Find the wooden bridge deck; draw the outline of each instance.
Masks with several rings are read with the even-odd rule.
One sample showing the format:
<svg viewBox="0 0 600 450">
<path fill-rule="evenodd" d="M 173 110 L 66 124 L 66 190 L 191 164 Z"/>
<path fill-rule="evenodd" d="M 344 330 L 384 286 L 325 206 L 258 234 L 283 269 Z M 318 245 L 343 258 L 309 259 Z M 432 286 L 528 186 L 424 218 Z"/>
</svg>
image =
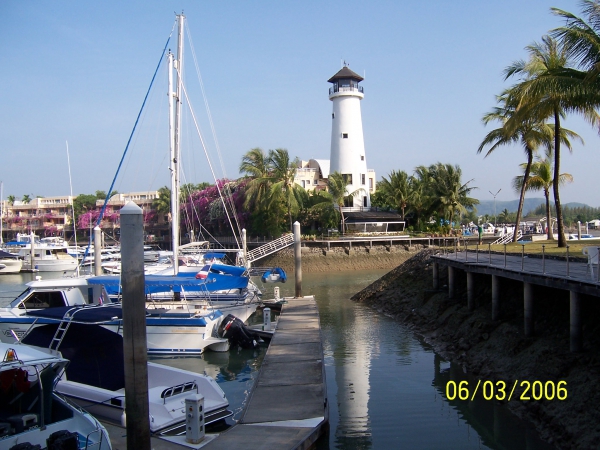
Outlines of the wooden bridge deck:
<svg viewBox="0 0 600 450">
<path fill-rule="evenodd" d="M 461 251 L 454 253 L 439 254 L 432 257 L 441 264 L 453 266 L 470 272 L 494 275 L 534 284 L 557 288 L 600 297 L 600 283 L 598 277 L 598 265 L 593 265 L 591 270 L 587 263 L 580 260 L 572 260 L 536 257 L 525 255 L 514 255 L 480 251 Z"/>
</svg>

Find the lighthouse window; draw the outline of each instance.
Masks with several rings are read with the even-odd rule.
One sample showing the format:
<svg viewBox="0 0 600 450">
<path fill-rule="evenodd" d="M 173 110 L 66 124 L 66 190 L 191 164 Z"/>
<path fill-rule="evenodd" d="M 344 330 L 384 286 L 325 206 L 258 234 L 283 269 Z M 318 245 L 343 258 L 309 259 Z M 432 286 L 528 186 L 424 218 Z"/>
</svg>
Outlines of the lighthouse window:
<svg viewBox="0 0 600 450">
<path fill-rule="evenodd" d="M 366 179 L 365 174 L 361 174 L 361 184 L 364 185 L 366 184 Z"/>
<path fill-rule="evenodd" d="M 348 133 L 342 133 L 342 137 L 343 139 L 347 139 L 348 137 Z"/>
<path fill-rule="evenodd" d="M 361 155 L 361 161 L 364 161 L 364 155 Z"/>
<path fill-rule="evenodd" d="M 332 114 L 332 119 L 336 118 L 335 117 L 335 115 L 333 112 Z"/>
</svg>

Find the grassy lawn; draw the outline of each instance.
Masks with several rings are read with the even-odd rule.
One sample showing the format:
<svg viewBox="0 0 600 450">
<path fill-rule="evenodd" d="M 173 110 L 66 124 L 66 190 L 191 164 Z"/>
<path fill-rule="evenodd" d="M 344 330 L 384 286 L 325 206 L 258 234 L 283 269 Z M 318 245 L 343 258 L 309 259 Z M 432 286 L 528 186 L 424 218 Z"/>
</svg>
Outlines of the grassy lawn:
<svg viewBox="0 0 600 450">
<path fill-rule="evenodd" d="M 556 240 L 552 241 L 544 240 L 530 243 L 512 243 L 506 244 L 506 252 L 513 254 L 520 254 L 524 251 L 525 254 L 536 254 L 541 255 L 544 251 L 545 255 L 560 256 L 566 256 L 567 252 L 567 248 L 559 248 Z M 583 248 L 589 246 L 600 247 L 600 238 L 596 239 L 588 239 L 580 241 L 574 240 L 568 240 L 567 244 L 570 257 L 583 257 L 588 258 L 582 252 Z M 497 252 L 504 252 L 504 245 L 492 245 L 490 250 Z M 488 246 L 484 244 L 478 247 L 480 251 L 487 251 Z"/>
</svg>

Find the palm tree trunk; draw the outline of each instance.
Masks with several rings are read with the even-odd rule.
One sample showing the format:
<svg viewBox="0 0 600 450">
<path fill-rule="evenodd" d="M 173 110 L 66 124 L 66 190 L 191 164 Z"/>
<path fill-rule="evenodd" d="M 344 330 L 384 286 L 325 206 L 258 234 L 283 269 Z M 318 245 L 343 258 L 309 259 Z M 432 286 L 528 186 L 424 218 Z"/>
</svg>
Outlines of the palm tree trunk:
<svg viewBox="0 0 600 450">
<path fill-rule="evenodd" d="M 553 191 L 557 218 L 558 232 L 558 248 L 566 247 L 566 241 L 565 237 L 561 203 L 560 202 L 559 190 L 560 174 L 560 117 L 557 106 L 555 109 L 554 113 L 555 123 L 555 159 L 554 168 Z M 552 225 L 549 222 L 548 226 L 550 230 Z"/>
<path fill-rule="evenodd" d="M 546 200 L 546 209 L 547 225 L 548 223 L 547 230 L 547 239 L 550 240 L 554 240 L 554 237 L 551 225 L 551 218 L 550 199 L 549 190 L 544 188 L 544 192 Z"/>
<path fill-rule="evenodd" d="M 525 195 L 527 185 L 533 160 L 533 150 L 527 146 L 527 155 L 528 159 L 527 164 L 523 178 L 523 184 L 522 184 L 519 202 L 516 218 L 515 228 L 513 234 L 512 242 L 516 243 L 518 239 L 518 231 L 521 218 Z"/>
</svg>

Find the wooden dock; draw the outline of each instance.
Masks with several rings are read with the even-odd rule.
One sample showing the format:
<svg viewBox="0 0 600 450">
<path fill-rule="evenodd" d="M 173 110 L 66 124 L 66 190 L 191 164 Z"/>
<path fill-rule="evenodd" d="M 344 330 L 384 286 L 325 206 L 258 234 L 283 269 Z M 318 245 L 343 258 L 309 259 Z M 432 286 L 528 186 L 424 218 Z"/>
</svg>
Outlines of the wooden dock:
<svg viewBox="0 0 600 450">
<path fill-rule="evenodd" d="M 264 359 L 257 379 L 240 422 L 203 447 L 208 450 L 242 448 L 246 450 L 273 449 L 306 449 L 311 447 L 322 434 L 326 432 L 328 424 L 328 407 L 319 316 L 314 296 L 298 298 L 287 298 L 278 321 L 277 327 Z"/>
<path fill-rule="evenodd" d="M 157 450 L 182 450 L 186 448 L 201 448 L 209 450 L 226 449 L 262 450 L 281 449 L 307 449 L 312 447 L 320 436 L 328 430 L 328 405 L 319 315 L 314 296 L 298 298 L 287 297 L 274 334 L 247 402 L 240 421 L 229 429 L 219 435 L 206 435 L 204 441 L 197 445 L 184 444 L 184 436 L 170 440 L 152 437 L 152 449 Z M 114 450 L 126 450 L 125 429 L 106 423 Z"/>
<path fill-rule="evenodd" d="M 439 266 L 446 266 L 448 270 L 448 298 L 454 298 L 457 272 L 466 272 L 468 306 L 470 310 L 475 310 L 475 274 L 482 274 L 491 276 L 492 304 L 492 321 L 500 318 L 502 292 L 500 280 L 504 278 L 523 282 L 524 320 L 524 336 L 531 337 L 534 333 L 534 308 L 535 294 L 534 285 L 568 291 L 570 300 L 570 350 L 576 352 L 581 351 L 583 347 L 582 326 L 582 296 L 600 297 L 600 278 L 598 264 L 590 265 L 581 257 L 574 258 L 539 257 L 539 255 L 520 255 L 472 251 L 459 251 L 451 253 L 441 253 L 433 256 L 433 288 L 440 289 Z"/>
</svg>

